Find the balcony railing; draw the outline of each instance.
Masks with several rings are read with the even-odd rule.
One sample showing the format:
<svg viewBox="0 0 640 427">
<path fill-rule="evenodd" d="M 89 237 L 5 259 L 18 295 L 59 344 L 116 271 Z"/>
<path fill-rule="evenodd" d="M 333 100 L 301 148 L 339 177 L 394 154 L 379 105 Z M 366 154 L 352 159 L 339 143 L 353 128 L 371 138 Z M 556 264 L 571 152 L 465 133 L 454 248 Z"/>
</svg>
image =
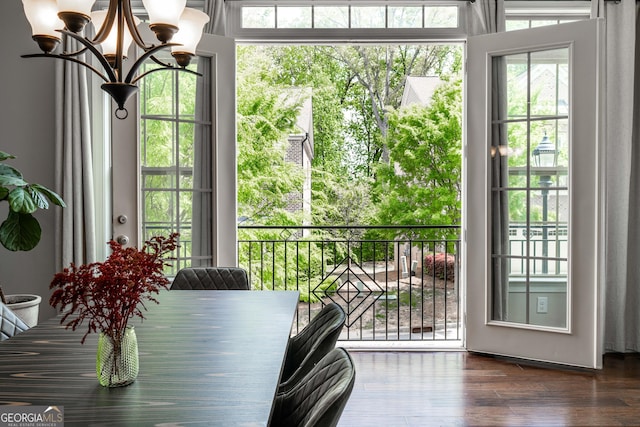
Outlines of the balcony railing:
<svg viewBox="0 0 640 427">
<path fill-rule="evenodd" d="M 334 227 L 240 226 L 238 243 L 239 265 L 248 271 L 253 288 L 261 290 L 298 290 L 301 296 L 293 333 L 300 331 L 324 305 L 332 301 L 342 306 L 348 317 L 340 340 L 350 341 L 458 341 L 462 339 L 459 277 L 460 265 L 460 228 L 456 226 L 350 226 Z"/>
</svg>

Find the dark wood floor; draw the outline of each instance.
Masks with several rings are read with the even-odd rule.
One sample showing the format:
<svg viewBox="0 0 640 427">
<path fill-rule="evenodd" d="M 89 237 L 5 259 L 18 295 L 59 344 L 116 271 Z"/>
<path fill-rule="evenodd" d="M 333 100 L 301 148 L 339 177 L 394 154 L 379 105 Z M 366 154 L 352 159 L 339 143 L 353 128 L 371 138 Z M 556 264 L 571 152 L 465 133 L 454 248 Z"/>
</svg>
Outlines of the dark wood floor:
<svg viewBox="0 0 640 427">
<path fill-rule="evenodd" d="M 339 423 L 340 427 L 363 426 L 389 427 L 406 426 L 640 426 L 640 357 L 636 355 L 606 355 L 604 362 L 604 369 L 600 371 L 563 369 L 459 352 L 360 352 L 350 350 L 356 368 L 356 384 Z"/>
</svg>

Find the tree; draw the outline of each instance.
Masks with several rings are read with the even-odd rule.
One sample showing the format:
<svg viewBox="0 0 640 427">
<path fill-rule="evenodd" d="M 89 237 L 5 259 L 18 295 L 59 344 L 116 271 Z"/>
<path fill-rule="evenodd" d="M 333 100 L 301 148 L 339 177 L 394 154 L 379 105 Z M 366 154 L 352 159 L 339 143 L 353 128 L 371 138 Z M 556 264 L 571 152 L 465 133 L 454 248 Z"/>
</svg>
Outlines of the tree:
<svg viewBox="0 0 640 427">
<path fill-rule="evenodd" d="M 295 213 L 286 210 L 290 194 L 301 191 L 304 178 L 300 167 L 285 160 L 289 134 L 293 131 L 300 104 L 288 102 L 283 96 L 286 92 L 283 87 L 274 85 L 262 78 L 270 67 L 270 59 L 249 46 L 238 48 L 238 91 L 237 102 L 238 152 L 238 213 L 241 218 L 262 224 L 295 224 L 300 222 Z"/>
<path fill-rule="evenodd" d="M 366 161 L 368 165 L 374 164 L 381 160 L 388 163 L 389 157 L 386 145 L 388 128 L 388 110 L 399 108 L 407 76 L 416 75 L 446 75 L 460 70 L 461 54 L 460 49 L 449 45 L 385 45 L 369 46 L 358 45 L 331 47 L 328 54 L 346 67 L 347 85 L 350 89 L 345 103 L 353 113 L 353 120 L 349 127 L 354 141 L 361 142 L 360 152 L 367 152 Z M 372 174 L 373 169 L 367 171 Z"/>
<path fill-rule="evenodd" d="M 374 188 L 374 204 L 377 208 L 376 222 L 380 224 L 413 225 L 426 225 L 459 224 L 461 219 L 461 127 L 462 109 L 461 80 L 457 79 L 445 83 L 437 88 L 428 107 L 416 105 L 390 111 L 388 115 L 389 129 L 387 141 L 390 157 L 390 164 L 379 164 L 377 171 L 377 176 Z"/>
</svg>

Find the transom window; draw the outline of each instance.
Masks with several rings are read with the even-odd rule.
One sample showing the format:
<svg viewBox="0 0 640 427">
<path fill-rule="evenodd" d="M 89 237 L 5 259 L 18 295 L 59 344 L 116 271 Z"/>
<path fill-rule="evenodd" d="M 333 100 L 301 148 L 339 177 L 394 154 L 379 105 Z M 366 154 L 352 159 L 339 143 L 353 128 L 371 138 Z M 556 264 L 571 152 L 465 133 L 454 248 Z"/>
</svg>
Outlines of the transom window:
<svg viewBox="0 0 640 427">
<path fill-rule="evenodd" d="M 279 38 L 311 37 L 319 39 L 354 38 L 374 38 L 385 37 L 391 39 L 400 37 L 421 38 L 463 38 L 465 25 L 464 12 L 465 2 L 448 0 L 436 2 L 432 0 L 360 1 L 338 3 L 334 1 L 288 1 L 268 0 L 264 1 L 242 0 L 228 1 L 228 29 L 236 39 L 256 38 L 261 40 Z"/>
<path fill-rule="evenodd" d="M 505 25 L 507 31 L 539 27 L 558 24 L 586 19 L 590 19 L 590 2 L 586 1 L 555 2 L 552 4 L 536 2 L 514 1 L 506 1 L 505 5 L 506 22 Z"/>
<path fill-rule="evenodd" d="M 241 28 L 385 28 L 458 28 L 458 6 L 404 5 L 369 5 L 365 6 L 347 5 L 280 5 L 275 4 L 257 6 L 241 5 Z"/>
</svg>

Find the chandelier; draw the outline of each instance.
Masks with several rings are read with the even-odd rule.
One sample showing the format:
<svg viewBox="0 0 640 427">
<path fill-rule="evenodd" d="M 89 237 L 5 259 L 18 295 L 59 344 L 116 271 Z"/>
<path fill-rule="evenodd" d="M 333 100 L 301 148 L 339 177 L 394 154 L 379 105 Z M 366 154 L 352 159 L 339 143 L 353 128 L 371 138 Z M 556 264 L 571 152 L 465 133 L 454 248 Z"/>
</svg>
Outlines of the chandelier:
<svg viewBox="0 0 640 427">
<path fill-rule="evenodd" d="M 186 68 L 194 55 L 205 24 L 209 21 L 208 15 L 201 11 L 186 7 L 186 0 L 142 0 L 149 18 L 149 28 L 155 35 L 160 44 L 146 44 L 137 28 L 141 20 L 132 13 L 131 0 L 110 0 L 108 8 L 102 11 L 91 11 L 95 0 L 22 0 L 26 17 L 32 28 L 32 37 L 43 53 L 22 55 L 26 58 L 39 57 L 56 58 L 76 63 L 86 67 L 99 76 L 104 82 L 100 87 L 110 95 L 117 105 L 115 116 L 120 119 L 127 118 L 128 112 L 124 107 L 125 101 L 138 90 L 137 82 L 149 73 L 161 70 L 175 70 L 198 74 Z M 61 41 L 62 35 L 70 37 L 78 41 L 84 47 L 72 52 L 53 53 Z M 132 41 L 144 51 L 127 71 L 123 64 Z M 158 51 L 169 48 L 176 64 L 164 63 L 154 56 Z M 90 52 L 100 64 L 104 71 L 78 58 L 86 51 Z M 149 58 L 160 66 L 138 75 L 139 68 Z M 91 39 L 83 35 L 85 27 L 91 21 L 95 29 L 95 36 Z"/>
</svg>

